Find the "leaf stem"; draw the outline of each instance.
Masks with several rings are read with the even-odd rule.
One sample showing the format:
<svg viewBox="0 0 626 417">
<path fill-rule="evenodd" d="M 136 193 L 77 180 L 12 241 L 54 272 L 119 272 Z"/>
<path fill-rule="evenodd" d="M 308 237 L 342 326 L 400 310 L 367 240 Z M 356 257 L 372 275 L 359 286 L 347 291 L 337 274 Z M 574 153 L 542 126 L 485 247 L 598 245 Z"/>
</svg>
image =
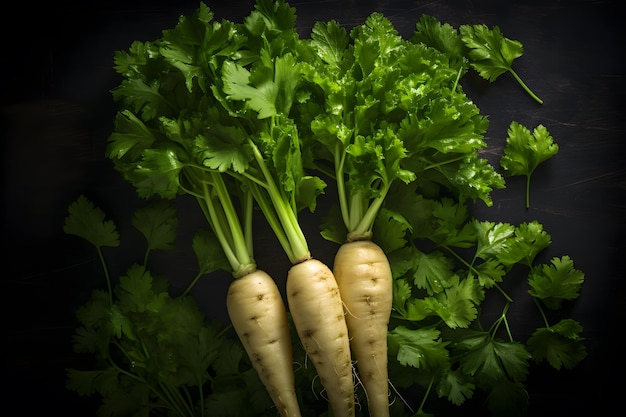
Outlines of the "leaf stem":
<svg viewBox="0 0 626 417">
<path fill-rule="evenodd" d="M 511 68 L 508 68 L 510 72 L 517 81 L 522 87 L 534 100 L 540 104 L 543 104 L 543 100 L 538 97 L 524 82 L 515 71 Z"/>
<path fill-rule="evenodd" d="M 434 381 L 434 376 L 432 376 L 430 381 L 420 404 L 420 406 L 416 415 L 420 415 L 423 411 L 423 409 L 430 394 Z"/>
<path fill-rule="evenodd" d="M 478 277 L 480 274 L 476 267 L 471 263 L 467 261 L 462 257 L 455 251 L 447 245 L 441 245 L 439 246 L 445 249 L 451 254 L 460 262 L 470 270 L 474 272 Z M 514 300 L 496 283 L 494 283 L 494 287 L 500 292 L 507 302 L 511 302 Z M 437 243 L 435 240 L 431 239 L 433 242 Z"/>
<path fill-rule="evenodd" d="M 525 197 L 525 201 L 526 209 L 530 208 L 530 186 L 531 174 L 527 174 L 526 177 L 526 184 Z"/>
<path fill-rule="evenodd" d="M 253 141 L 249 138 L 249 143 L 253 151 L 254 157 L 265 179 L 265 189 L 269 198 L 270 202 L 268 202 L 264 194 L 260 192 L 254 193 L 260 207 L 273 230 L 277 236 L 292 264 L 298 263 L 309 258 L 310 254 L 307 242 L 298 222 L 296 208 L 278 187 L 275 180 L 267 166 L 261 152 Z"/>
<path fill-rule="evenodd" d="M 543 320 L 546 328 L 550 328 L 550 326 L 547 318 L 544 311 L 539 302 L 538 298 L 533 296 L 533 300 L 538 309 Z"/>
<path fill-rule="evenodd" d="M 213 171 L 209 173 L 211 182 L 203 181 L 204 192 L 203 197 L 199 200 L 201 207 L 206 207 L 205 216 L 216 235 L 232 268 L 233 276 L 238 277 L 256 268 L 256 264 L 253 258 L 251 243 L 245 237 L 250 235 L 252 231 L 248 230 L 244 233 L 241 220 L 233 204 L 230 194 L 226 187 L 222 174 Z M 244 223 L 248 229 L 251 229 L 251 220 L 246 219 L 246 216 L 251 216 L 253 211 L 245 210 L 244 215 Z"/>
<path fill-rule="evenodd" d="M 105 276 L 107 287 L 109 298 L 109 305 L 112 306 L 113 304 L 113 294 L 111 282 L 110 273 L 102 251 L 102 248 L 100 246 L 96 246 L 96 250 L 102 266 Z"/>
<path fill-rule="evenodd" d="M 335 147 L 334 157 L 335 173 L 338 196 L 342 218 L 347 229 L 350 230 L 350 211 L 347 200 L 347 194 L 345 186 L 344 169 L 346 154 L 341 149 L 342 144 L 338 142 Z"/>
</svg>

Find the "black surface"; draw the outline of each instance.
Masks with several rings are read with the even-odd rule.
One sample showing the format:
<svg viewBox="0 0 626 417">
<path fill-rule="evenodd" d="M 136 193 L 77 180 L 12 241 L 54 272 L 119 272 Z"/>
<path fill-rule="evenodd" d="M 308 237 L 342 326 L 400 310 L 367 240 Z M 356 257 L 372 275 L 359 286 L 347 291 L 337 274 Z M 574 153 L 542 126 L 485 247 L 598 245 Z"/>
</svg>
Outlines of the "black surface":
<svg viewBox="0 0 626 417">
<path fill-rule="evenodd" d="M 134 191 L 113 172 L 103 153 L 114 110 L 109 90 L 119 82 L 112 68 L 113 51 L 127 48 L 133 40 L 153 40 L 176 23 L 179 14 L 195 10 L 198 1 L 58 2 L 40 6 L 16 7 L 4 16 L 14 24 L 4 27 L 2 58 L 3 213 L 5 270 L 2 274 L 3 333 L 2 375 L 5 388 L 0 391 L 0 414 L 15 408 L 17 416 L 35 416 L 60 411 L 66 415 L 95 415 L 93 404 L 64 389 L 64 367 L 78 365 L 71 349 L 75 308 L 84 302 L 93 287 L 101 285 L 92 278 L 100 272 L 97 258 L 82 242 L 61 233 L 67 205 L 83 192 L 115 219 L 122 233 L 129 229 L 128 209 L 137 202 Z M 505 190 L 494 192 L 494 209 L 477 208 L 477 215 L 514 223 L 538 219 L 552 237 L 553 244 L 542 257 L 569 255 L 587 277 L 579 299 L 571 305 L 571 315 L 584 325 L 588 356 L 575 370 L 558 372 L 533 367 L 527 386 L 531 400 L 528 416 L 616 415 L 623 385 L 622 300 L 624 289 L 626 182 L 624 143 L 624 75 L 620 26 L 623 19 L 617 2 L 603 1 L 294 1 L 301 30 L 306 35 L 315 21 L 334 19 L 347 26 L 358 24 L 373 11 L 382 11 L 406 37 L 423 12 L 456 26 L 467 22 L 499 26 L 507 37 L 523 42 L 525 55 L 514 63 L 517 72 L 545 102 L 541 107 L 532 101 L 508 75 L 490 85 L 477 78 L 466 78 L 464 86 L 491 123 L 487 136 L 492 157 L 500 155 L 511 119 L 532 127 L 544 123 L 560 147 L 558 155 L 538 168 L 533 177 L 531 209 L 523 208 L 523 180 L 510 179 Z M 218 274 L 212 281 L 204 280 L 196 289 L 209 316 L 224 318 L 224 294 L 230 278 Z M 207 2 L 219 17 L 238 20 L 249 12 L 253 1 Z M 266 247 L 275 243 L 268 236 L 268 245 L 260 245 L 258 257 L 269 272 L 282 276 L 289 264 L 284 257 L 273 258 Z M 522 335 L 536 316 L 533 304 L 512 305 L 510 317 Z M 308 234 L 320 260 L 331 262 L 334 246 L 320 239 L 312 222 Z M 175 254 L 163 259 L 179 276 L 181 288 L 191 274 L 185 260 Z M 193 230 L 198 213 L 183 202 L 180 209 L 189 210 L 182 229 Z M 116 258 L 112 273 L 125 268 L 125 259 Z M 527 291 L 522 285 L 513 291 Z"/>
</svg>

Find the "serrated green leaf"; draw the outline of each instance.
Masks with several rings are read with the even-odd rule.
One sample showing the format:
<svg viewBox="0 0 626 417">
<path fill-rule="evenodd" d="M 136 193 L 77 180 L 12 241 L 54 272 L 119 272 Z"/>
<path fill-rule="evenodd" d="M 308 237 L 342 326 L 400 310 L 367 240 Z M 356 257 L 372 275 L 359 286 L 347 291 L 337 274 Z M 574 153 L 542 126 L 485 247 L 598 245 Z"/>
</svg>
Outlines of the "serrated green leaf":
<svg viewBox="0 0 626 417">
<path fill-rule="evenodd" d="M 516 228 L 510 224 L 506 223 L 498 223 L 490 221 L 486 221 L 472 220 L 476 229 L 478 242 L 475 256 L 484 260 L 487 260 L 493 257 L 497 257 L 502 253 L 508 250 Z"/>
<path fill-rule="evenodd" d="M 230 271 L 231 268 L 218 239 L 212 231 L 207 229 L 198 229 L 193 236 L 192 246 L 198 262 L 199 269 L 199 273 L 203 275 L 219 270 Z"/>
<path fill-rule="evenodd" d="M 475 376 L 479 379 L 492 384 L 509 379 L 515 381 L 521 381 L 525 380 L 528 370 L 528 361 L 531 357 L 529 352 L 525 350 L 524 345 L 516 342 L 505 342 L 492 339 L 488 333 L 477 334 L 471 339 L 464 339 L 459 345 L 465 349 L 467 349 L 460 359 L 460 364 L 463 371 L 469 375 Z"/>
<path fill-rule="evenodd" d="M 542 224 L 535 220 L 534 221 L 523 223 L 515 228 L 514 237 L 509 243 L 504 251 L 498 254 L 498 258 L 505 266 L 510 267 L 517 263 L 531 267 L 536 256 L 551 244 L 551 237 L 544 229 Z"/>
<path fill-rule="evenodd" d="M 429 295 L 440 293 L 445 286 L 445 283 L 453 274 L 452 270 L 453 266 L 453 262 L 440 251 L 433 251 L 428 253 L 417 251 L 415 255 L 416 269 L 413 277 L 415 286 L 425 289 Z"/>
<path fill-rule="evenodd" d="M 500 160 L 500 165 L 504 168 L 506 176 L 526 176 L 526 207 L 530 207 L 530 179 L 537 166 L 558 153 L 559 147 L 554 141 L 548 131 L 543 125 L 539 125 L 531 132 L 529 129 L 515 121 L 512 121 L 509 127 L 504 152 Z"/>
<path fill-rule="evenodd" d="M 389 352 L 396 357 L 400 364 L 420 369 L 433 370 L 444 369 L 448 366 L 449 356 L 448 351 L 446 348 L 447 343 L 440 340 L 440 332 L 434 329 L 420 329 L 412 330 L 402 326 L 398 326 L 389 332 L 388 337 Z"/>
<path fill-rule="evenodd" d="M 445 397 L 452 403 L 459 406 L 465 402 L 465 401 L 473 396 L 476 387 L 469 378 L 457 369 L 457 370 L 448 369 L 439 381 L 437 385 L 437 394 L 441 397 Z"/>
<path fill-rule="evenodd" d="M 551 309 L 555 309 L 559 308 L 564 300 L 573 300 L 579 297 L 579 292 L 584 280 L 585 276 L 583 272 L 574 268 L 573 260 L 566 255 L 560 258 L 556 257 L 552 258 L 550 264 L 546 264 L 538 265 L 530 271 L 528 281 L 531 287 L 530 294 L 534 297 L 541 299 L 544 304 Z"/>
<path fill-rule="evenodd" d="M 476 306 L 482 301 L 483 295 L 475 280 L 470 277 L 460 280 L 458 276 L 454 275 L 449 278 L 445 283 L 445 287 L 443 291 L 426 300 L 428 308 L 443 319 L 448 326 L 453 329 L 459 327 L 467 327 L 477 316 L 477 310 Z"/>
<path fill-rule="evenodd" d="M 478 24 L 476 25 L 461 25 L 459 29 L 462 39 L 466 46 L 470 49 L 469 54 L 472 66 L 477 70 L 482 77 L 490 81 L 494 81 L 502 74 L 512 69 L 512 64 L 515 59 L 523 55 L 523 47 L 521 42 L 509 39 L 504 37 L 499 27 L 495 26 L 490 29 L 485 24 Z"/>
<path fill-rule="evenodd" d="M 178 219 L 176 215 L 176 211 L 172 206 L 170 202 L 164 201 L 158 201 L 135 211 L 132 220 L 132 225 L 141 232 L 146 239 L 150 250 L 170 250 L 174 248 L 174 244 L 178 223 Z"/>
<path fill-rule="evenodd" d="M 115 291 L 119 300 L 118 304 L 122 312 L 126 312 L 131 311 L 135 312 L 152 311 L 158 311 L 162 307 L 166 293 L 157 294 L 152 290 L 153 278 L 150 272 L 142 266 L 134 263 L 128 270 L 125 275 L 121 277 L 119 285 Z"/>
<path fill-rule="evenodd" d="M 411 225 L 398 213 L 388 210 L 384 207 L 380 209 L 377 219 L 374 224 L 373 233 L 374 238 L 372 239 L 387 253 L 388 253 L 401 248 L 407 244 L 407 237 L 411 230 Z"/>
<path fill-rule="evenodd" d="M 92 244 L 97 248 L 106 247 L 115 247 L 119 246 L 119 234 L 113 221 L 111 220 L 105 220 L 105 213 L 99 208 L 95 207 L 95 205 L 83 195 L 82 195 L 68 207 L 68 212 L 63 229 L 65 233 L 78 236 L 86 240 Z"/>
<path fill-rule="evenodd" d="M 81 395 L 87 396 L 92 395 L 97 393 L 106 396 L 118 389 L 118 385 L 119 371 L 113 368 L 108 368 L 101 370 L 84 371 L 76 369 L 66 369 L 66 388 L 75 392 Z"/>
<path fill-rule="evenodd" d="M 564 319 L 556 324 L 547 328 L 539 328 L 535 330 L 527 342 L 528 348 L 532 355 L 533 360 L 538 363 L 545 360 L 554 368 L 558 370 L 563 368 L 571 369 L 580 363 L 587 355 L 584 339 L 581 335 L 583 328 L 577 321 L 570 319 Z"/>
</svg>

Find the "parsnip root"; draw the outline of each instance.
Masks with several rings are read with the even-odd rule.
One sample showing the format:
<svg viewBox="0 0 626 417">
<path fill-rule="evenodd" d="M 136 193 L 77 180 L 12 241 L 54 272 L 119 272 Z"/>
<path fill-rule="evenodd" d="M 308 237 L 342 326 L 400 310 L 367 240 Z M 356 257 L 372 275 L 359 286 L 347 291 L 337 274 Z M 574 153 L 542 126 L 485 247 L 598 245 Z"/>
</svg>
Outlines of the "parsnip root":
<svg viewBox="0 0 626 417">
<path fill-rule="evenodd" d="M 274 281 L 268 274 L 260 270 L 256 271 L 234 280 L 229 287 L 227 298 L 227 308 L 232 324 L 242 343 L 255 369 L 282 417 L 301 417 L 295 389 L 292 348 L 287 315 L 285 306 L 279 290 Z"/>
<path fill-rule="evenodd" d="M 389 394 L 387 348 L 387 333 L 392 306 L 393 288 L 391 271 L 387 257 L 381 248 L 372 241 L 365 240 L 345 243 L 339 248 L 334 261 L 333 272 L 336 278 L 342 298 L 347 310 L 346 319 L 349 331 L 351 348 L 356 361 L 360 378 L 367 395 L 370 417 L 389 417 Z"/>
<path fill-rule="evenodd" d="M 301 343 L 314 365 L 327 394 L 334 417 L 352 417 L 355 413 L 355 405 L 354 386 L 348 330 L 345 320 L 343 306 L 335 278 L 331 270 L 323 263 L 313 258 L 292 266 L 288 274 L 286 290 L 289 308 Z"/>
</svg>

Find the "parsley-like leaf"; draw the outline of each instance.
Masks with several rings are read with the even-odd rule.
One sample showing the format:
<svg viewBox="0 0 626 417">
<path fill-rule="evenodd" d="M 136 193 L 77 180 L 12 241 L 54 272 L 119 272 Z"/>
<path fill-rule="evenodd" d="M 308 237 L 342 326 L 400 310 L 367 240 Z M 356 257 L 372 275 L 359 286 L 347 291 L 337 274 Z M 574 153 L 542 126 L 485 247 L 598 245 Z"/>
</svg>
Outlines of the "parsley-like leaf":
<svg viewBox="0 0 626 417">
<path fill-rule="evenodd" d="M 212 231 L 205 229 L 198 229 L 193 236 L 192 246 L 198 262 L 199 270 L 200 275 L 208 274 L 217 270 L 222 270 L 229 271 L 230 266 L 218 239 Z"/>
<path fill-rule="evenodd" d="M 432 329 L 420 329 L 412 330 L 403 326 L 399 326 L 389 331 L 388 338 L 389 353 L 397 358 L 401 364 L 420 369 L 433 370 L 444 369 L 448 366 L 449 353 L 446 347 L 447 343 L 441 341 L 439 331 Z"/>
<path fill-rule="evenodd" d="M 535 220 L 534 221 L 523 223 L 516 227 L 514 232 L 514 236 L 509 242 L 505 251 L 499 254 L 498 259 L 505 265 L 509 267 L 517 263 L 532 267 L 533 262 L 538 253 L 539 253 L 551 244 L 551 237 L 544 229 L 542 224 Z"/>
<path fill-rule="evenodd" d="M 413 277 L 415 285 L 419 288 L 426 289 L 429 295 L 440 293 L 446 285 L 446 281 L 453 275 L 453 264 L 449 258 L 439 251 L 435 251 L 428 253 L 417 251 L 415 255 L 416 268 Z"/>
<path fill-rule="evenodd" d="M 581 337 L 582 327 L 578 322 L 572 319 L 564 319 L 556 324 L 549 327 L 538 328 L 532 334 L 527 343 L 528 348 L 532 355 L 534 361 L 538 363 L 545 360 L 554 368 L 558 370 L 563 367 L 570 369 L 577 365 L 580 361 L 586 357 L 586 349 L 583 343 L 585 339 Z"/>
<path fill-rule="evenodd" d="M 83 195 L 82 195 L 68 207 L 68 212 L 63 229 L 65 233 L 78 236 L 86 240 L 99 249 L 106 246 L 111 247 L 115 247 L 119 246 L 119 234 L 113 221 L 111 220 L 105 220 L 105 214 Z"/>
<path fill-rule="evenodd" d="M 448 369 L 439 382 L 437 386 L 437 392 L 440 397 L 447 397 L 449 401 L 456 405 L 460 405 L 464 403 L 466 399 L 468 399 L 472 397 L 476 387 L 467 376 L 457 369 L 456 370 Z"/>
<path fill-rule="evenodd" d="M 174 248 L 174 243 L 178 221 L 175 210 L 168 201 L 161 200 L 139 209 L 135 211 L 132 220 L 132 225 L 140 231 L 146 239 L 148 243 L 148 250 L 158 249 L 165 250 L 170 250 Z"/>
<path fill-rule="evenodd" d="M 490 29 L 485 24 L 478 24 L 476 25 L 461 25 L 459 29 L 460 31 L 462 40 L 469 49 L 468 55 L 470 60 L 471 65 L 475 68 L 482 77 L 491 82 L 495 81 L 500 75 L 507 72 L 511 73 L 526 92 L 536 101 L 540 104 L 544 102 L 528 87 L 514 70 L 511 65 L 515 59 L 523 55 L 523 46 L 521 42 L 504 37 L 499 27 L 495 26 Z"/>
<path fill-rule="evenodd" d="M 473 336 L 468 335 L 457 345 L 465 352 L 460 359 L 460 364 L 463 371 L 469 375 L 473 375 L 481 380 L 492 384 L 506 379 L 510 379 L 514 381 L 523 381 L 528 373 L 528 361 L 530 358 L 530 353 L 525 350 L 524 345 L 516 342 L 506 342 L 493 339 L 489 333 L 485 332 L 474 332 Z"/>
<path fill-rule="evenodd" d="M 509 127 L 504 154 L 500 160 L 500 165 L 505 169 L 505 173 L 510 176 L 520 175 L 526 177 L 526 208 L 530 207 L 530 179 L 537 166 L 558 153 L 559 147 L 554 141 L 546 128 L 542 125 L 538 125 L 532 132 L 526 127 L 517 122 L 513 121 Z"/>
<path fill-rule="evenodd" d="M 560 258 L 555 257 L 551 260 L 551 264 L 544 264 L 534 267 L 530 272 L 528 281 L 531 287 L 530 294 L 534 297 L 541 299 L 546 306 L 552 309 L 558 309 L 564 300 L 572 300 L 578 298 L 580 289 L 584 280 L 584 273 L 574 268 L 573 260 L 567 255 Z"/>
<path fill-rule="evenodd" d="M 482 294 L 477 287 L 475 280 L 470 277 L 460 280 L 458 276 L 454 275 L 445 283 L 446 289 L 434 297 L 429 297 L 424 300 L 428 308 L 443 319 L 449 328 L 453 329 L 459 327 L 466 327 L 476 318 L 477 314 L 476 306 L 482 298 Z"/>
</svg>

